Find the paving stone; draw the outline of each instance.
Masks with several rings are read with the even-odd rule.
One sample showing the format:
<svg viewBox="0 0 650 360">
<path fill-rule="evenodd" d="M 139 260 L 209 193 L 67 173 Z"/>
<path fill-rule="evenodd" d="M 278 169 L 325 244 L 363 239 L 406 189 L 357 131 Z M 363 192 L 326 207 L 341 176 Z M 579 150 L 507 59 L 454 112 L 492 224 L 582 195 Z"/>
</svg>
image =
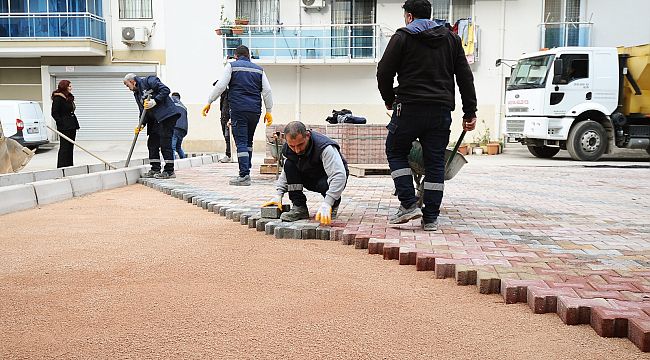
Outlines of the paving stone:
<svg viewBox="0 0 650 360">
<path fill-rule="evenodd" d="M 319 227 L 319 225 L 315 224 L 307 224 L 302 227 L 301 232 L 301 238 L 304 239 L 320 239 L 320 238 L 317 231 Z"/>
<path fill-rule="evenodd" d="M 470 264 L 471 262 L 466 259 L 450 259 L 440 258 L 436 260 L 435 267 L 435 277 L 438 279 L 452 278 L 455 277 L 455 270 L 456 264 Z"/>
<path fill-rule="evenodd" d="M 460 286 L 475 285 L 477 284 L 477 272 L 476 267 L 462 264 L 457 264 L 455 267 L 455 274 L 456 284 Z"/>
<path fill-rule="evenodd" d="M 264 226 L 264 230 L 267 236 L 268 235 L 274 235 L 274 231 L 276 226 L 282 226 L 282 222 L 276 220 L 266 223 Z"/>
<path fill-rule="evenodd" d="M 355 238 L 354 243 L 355 249 L 366 249 L 368 248 L 368 244 L 370 237 L 366 235 L 356 235 Z"/>
<path fill-rule="evenodd" d="M 639 310 L 626 310 L 606 308 L 597 307 L 591 310 L 591 319 L 590 324 L 597 334 L 603 337 L 627 337 L 628 333 L 628 319 L 635 318 L 646 321 L 650 320 L 647 314 Z"/>
<path fill-rule="evenodd" d="M 500 284 L 501 280 L 498 274 L 484 271 L 477 271 L 477 285 L 480 293 L 485 294 L 498 294 L 500 291 Z"/>
<path fill-rule="evenodd" d="M 251 228 L 256 228 L 257 223 L 261 218 L 261 216 L 259 215 L 252 215 L 248 220 L 248 227 Z"/>
<path fill-rule="evenodd" d="M 261 218 L 256 221 L 256 230 L 259 231 L 265 231 L 266 227 L 266 224 L 277 220 L 271 219 L 269 219 Z"/>
<path fill-rule="evenodd" d="M 400 246 L 399 244 L 387 244 L 385 243 L 383 247 L 383 256 L 384 260 L 399 260 L 399 256 Z"/>
<path fill-rule="evenodd" d="M 551 313 L 557 312 L 557 297 L 560 296 L 572 297 L 577 298 L 578 296 L 575 291 L 569 288 L 529 288 L 527 292 L 527 302 L 531 310 L 536 314 Z"/>
<path fill-rule="evenodd" d="M 527 289 L 530 287 L 549 288 L 548 284 L 541 280 L 531 280 L 509 279 L 502 279 L 500 286 L 500 292 L 503 297 L 506 304 L 510 304 L 522 302 L 523 303 L 527 302 Z"/>
<path fill-rule="evenodd" d="M 416 256 L 416 270 L 419 271 L 435 271 L 435 259 L 436 259 L 434 255 L 429 253 L 418 253 Z"/>
<path fill-rule="evenodd" d="M 628 321 L 628 337 L 641 351 L 646 352 L 650 352 L 650 320 L 648 320 L 637 318 L 630 318 Z"/>
<path fill-rule="evenodd" d="M 593 308 L 600 307 L 610 307 L 606 299 L 586 299 L 562 296 L 557 296 L 557 314 L 564 323 L 568 325 L 589 324 L 591 320 L 591 312 Z"/>
<path fill-rule="evenodd" d="M 323 240 L 332 240 L 331 238 L 332 230 L 330 227 L 326 226 L 319 226 L 316 230 L 316 235 L 318 239 Z"/>
</svg>

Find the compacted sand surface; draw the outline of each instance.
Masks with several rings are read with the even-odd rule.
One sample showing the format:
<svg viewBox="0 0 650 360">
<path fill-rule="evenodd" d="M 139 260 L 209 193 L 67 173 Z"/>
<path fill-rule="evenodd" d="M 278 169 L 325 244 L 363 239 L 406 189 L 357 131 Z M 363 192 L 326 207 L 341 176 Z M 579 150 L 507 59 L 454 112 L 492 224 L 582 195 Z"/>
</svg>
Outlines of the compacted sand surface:
<svg viewBox="0 0 650 360">
<path fill-rule="evenodd" d="M 0 358 L 240 358 L 455 359 L 648 359 L 627 339 L 602 339 L 588 326 L 565 326 L 555 314 L 535 315 L 524 305 L 505 305 L 499 296 L 480 295 L 474 287 L 459 287 L 449 280 L 435 280 L 430 272 L 416 272 L 413 266 L 404 266 L 336 242 L 275 239 L 140 185 L 90 195 L 37 209 L 1 216 L 0 253 Z"/>
</svg>

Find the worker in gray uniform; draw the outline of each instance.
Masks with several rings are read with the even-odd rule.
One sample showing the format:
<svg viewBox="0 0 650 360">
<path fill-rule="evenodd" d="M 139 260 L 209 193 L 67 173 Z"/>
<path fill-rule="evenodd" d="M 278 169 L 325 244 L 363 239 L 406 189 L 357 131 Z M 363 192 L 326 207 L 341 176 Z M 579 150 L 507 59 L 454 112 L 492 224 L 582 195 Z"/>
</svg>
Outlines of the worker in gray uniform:
<svg viewBox="0 0 650 360">
<path fill-rule="evenodd" d="M 290 211 L 281 214 L 280 220 L 290 222 L 310 218 L 306 197 L 303 191 L 305 189 L 320 193 L 324 198 L 315 215 L 315 219 L 325 225 L 330 224 L 332 219 L 336 217 L 341 200 L 341 196 L 345 188 L 349 172 L 347 163 L 340 151 L 339 145 L 334 141 L 326 136 L 311 130 L 307 130 L 304 124 L 298 121 L 292 121 L 284 128 L 285 141 L 282 152 L 285 159 L 283 169 L 276 184 L 277 194 L 273 199 L 263 204 L 263 206 L 276 206 L 281 209 L 283 195 L 288 192 L 293 206 Z"/>
</svg>

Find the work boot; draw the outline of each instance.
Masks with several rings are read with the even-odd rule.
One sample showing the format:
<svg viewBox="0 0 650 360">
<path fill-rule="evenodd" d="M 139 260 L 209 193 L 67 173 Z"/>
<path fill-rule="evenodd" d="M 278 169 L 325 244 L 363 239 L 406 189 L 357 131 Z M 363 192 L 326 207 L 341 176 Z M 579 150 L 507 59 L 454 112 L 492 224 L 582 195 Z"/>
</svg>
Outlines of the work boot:
<svg viewBox="0 0 650 360">
<path fill-rule="evenodd" d="M 229 156 L 225 156 L 225 157 L 219 160 L 219 163 L 229 163 L 231 162 L 231 158 Z"/>
<path fill-rule="evenodd" d="M 243 177 L 239 176 L 234 178 L 229 181 L 229 184 L 235 186 L 250 186 L 251 182 L 250 175 L 247 175 Z"/>
<path fill-rule="evenodd" d="M 160 173 L 155 175 L 154 178 L 159 179 L 171 179 L 176 178 L 176 176 L 174 172 L 170 172 L 164 171 Z"/>
<path fill-rule="evenodd" d="M 422 220 L 421 226 L 424 231 L 437 231 L 438 229 L 438 220 L 437 217 L 434 221 L 430 222 L 426 222 L 426 224 L 424 220 Z"/>
<path fill-rule="evenodd" d="M 280 220 L 287 222 L 292 222 L 304 219 L 309 219 L 309 212 L 307 206 L 294 206 L 287 212 L 283 212 L 280 217 Z"/>
<path fill-rule="evenodd" d="M 421 210 L 417 207 L 417 203 L 414 203 L 409 209 L 405 208 L 401 206 L 396 214 L 389 216 L 388 220 L 389 224 L 401 224 L 406 223 L 411 220 L 421 218 L 422 214 Z"/>
<path fill-rule="evenodd" d="M 160 174 L 160 172 L 159 171 L 149 170 L 148 172 L 140 176 L 143 178 L 154 178 L 155 176 Z"/>
</svg>

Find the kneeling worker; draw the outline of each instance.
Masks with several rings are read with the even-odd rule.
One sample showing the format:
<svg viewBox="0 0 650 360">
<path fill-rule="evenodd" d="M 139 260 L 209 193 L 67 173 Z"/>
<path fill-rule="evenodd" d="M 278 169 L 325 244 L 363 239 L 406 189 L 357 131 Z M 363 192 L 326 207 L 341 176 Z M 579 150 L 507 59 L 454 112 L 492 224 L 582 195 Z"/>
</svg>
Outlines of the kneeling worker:
<svg viewBox="0 0 650 360">
<path fill-rule="evenodd" d="M 325 225 L 330 224 L 332 219 L 336 216 L 341 199 L 341 195 L 346 185 L 349 173 L 346 161 L 340 152 L 340 148 L 338 144 L 326 136 L 307 129 L 304 124 L 298 121 L 292 121 L 284 128 L 285 142 L 282 152 L 285 159 L 283 170 L 277 182 L 277 196 L 262 206 L 277 206 L 281 209 L 283 196 L 287 191 L 293 205 L 290 211 L 281 215 L 281 220 L 289 222 L 310 218 L 303 189 L 320 193 L 324 198 L 316 214 L 315 219 Z"/>
</svg>

